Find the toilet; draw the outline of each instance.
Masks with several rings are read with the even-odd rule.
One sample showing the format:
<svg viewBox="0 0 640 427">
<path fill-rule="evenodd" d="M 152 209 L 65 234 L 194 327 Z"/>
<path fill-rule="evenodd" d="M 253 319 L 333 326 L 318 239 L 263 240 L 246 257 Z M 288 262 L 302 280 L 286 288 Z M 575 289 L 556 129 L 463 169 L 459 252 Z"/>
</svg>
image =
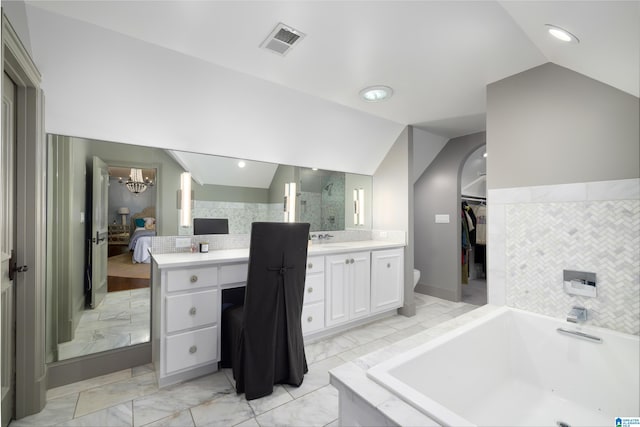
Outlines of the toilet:
<svg viewBox="0 0 640 427">
<path fill-rule="evenodd" d="M 421 274 L 419 270 L 415 269 L 414 270 L 414 283 L 413 288 L 415 291 L 415 288 L 419 280 Z"/>
</svg>

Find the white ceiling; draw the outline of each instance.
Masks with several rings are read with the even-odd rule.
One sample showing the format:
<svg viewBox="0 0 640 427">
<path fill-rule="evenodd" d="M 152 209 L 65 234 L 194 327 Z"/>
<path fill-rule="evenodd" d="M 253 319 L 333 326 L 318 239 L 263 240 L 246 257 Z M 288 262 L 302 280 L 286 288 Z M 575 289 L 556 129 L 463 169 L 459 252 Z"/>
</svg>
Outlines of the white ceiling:
<svg viewBox="0 0 640 427">
<path fill-rule="evenodd" d="M 550 61 L 639 96 L 640 2 L 580 1 L 561 2 L 429 1 L 257 1 L 178 1 L 66 1 L 27 2 L 29 37 L 34 59 L 42 73 L 47 99 L 47 130 L 52 132 L 198 152 L 372 174 L 405 125 L 412 124 L 440 135 L 452 137 L 484 130 L 487 84 Z M 305 32 L 307 36 L 283 58 L 258 47 L 279 21 Z M 364 103 L 357 95 L 364 86 L 382 83 L 394 87 L 394 97 L 382 103 Z M 561 44 L 545 33 L 545 23 L 560 25 L 580 37 L 581 44 Z"/>
</svg>

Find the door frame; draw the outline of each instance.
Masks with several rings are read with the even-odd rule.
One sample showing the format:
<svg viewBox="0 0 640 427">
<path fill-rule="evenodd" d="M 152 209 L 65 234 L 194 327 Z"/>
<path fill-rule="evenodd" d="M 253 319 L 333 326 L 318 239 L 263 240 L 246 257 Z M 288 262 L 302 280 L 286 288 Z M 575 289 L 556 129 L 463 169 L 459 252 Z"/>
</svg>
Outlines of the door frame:
<svg viewBox="0 0 640 427">
<path fill-rule="evenodd" d="M 3 70 L 16 83 L 16 215 L 17 243 L 16 252 L 18 263 L 29 267 L 28 271 L 17 275 L 15 284 L 16 292 L 16 361 L 15 418 L 19 419 L 41 411 L 46 402 L 47 370 L 45 360 L 45 284 L 46 262 L 46 171 L 46 150 L 44 126 L 44 95 L 40 89 L 41 75 L 4 13 L 2 17 L 2 58 Z"/>
</svg>

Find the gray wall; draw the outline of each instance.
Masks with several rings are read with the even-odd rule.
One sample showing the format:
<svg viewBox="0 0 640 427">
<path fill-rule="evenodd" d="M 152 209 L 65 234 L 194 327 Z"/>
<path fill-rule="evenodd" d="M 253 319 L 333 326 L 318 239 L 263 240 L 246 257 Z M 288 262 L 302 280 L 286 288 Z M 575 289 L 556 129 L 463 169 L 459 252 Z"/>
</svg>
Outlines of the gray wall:
<svg viewBox="0 0 640 427">
<path fill-rule="evenodd" d="M 179 219 L 177 205 L 177 192 L 180 187 L 180 174 L 185 171 L 169 156 L 161 149 L 109 142 L 83 139 L 84 138 L 71 138 L 74 144 L 84 143 L 88 145 L 87 157 L 98 156 L 110 166 L 139 167 L 157 168 L 156 189 L 156 200 L 157 230 L 159 235 L 177 235 L 179 231 Z"/>
<path fill-rule="evenodd" d="M 373 191 L 373 230 L 401 230 L 407 233 L 407 245 L 405 249 L 405 285 L 404 289 L 405 301 L 400 313 L 408 316 L 415 315 L 415 304 L 413 298 L 413 196 L 412 179 L 410 175 L 412 168 L 410 154 L 413 150 L 411 128 L 407 127 L 402 132 L 375 172 L 372 179 Z"/>
<path fill-rule="evenodd" d="M 73 144 L 69 137 L 54 136 L 49 138 L 49 152 L 48 159 L 49 167 L 47 227 L 48 232 L 47 241 L 48 250 L 47 275 L 47 300 L 48 304 L 46 345 L 47 349 L 47 358 L 56 358 L 57 343 L 73 340 L 75 329 L 84 310 L 85 227 L 85 223 L 81 219 L 82 214 L 86 219 L 86 169 L 85 164 L 86 146 Z"/>
<path fill-rule="evenodd" d="M 450 139 L 414 185 L 414 225 L 415 247 L 415 267 L 421 271 L 421 276 L 417 290 L 442 298 L 457 301 L 461 298 L 460 211 L 460 176 L 463 165 L 470 154 L 486 142 L 485 132 Z M 435 214 L 449 214 L 450 223 L 435 223 Z"/>
<path fill-rule="evenodd" d="M 487 87 L 487 99 L 488 171 L 487 180 L 488 188 L 502 188 L 634 178 L 640 176 L 639 100 L 635 97 L 592 79 L 552 63 L 548 63 L 491 84 Z"/>
<path fill-rule="evenodd" d="M 415 183 L 433 160 L 446 144 L 448 142 L 449 138 L 434 134 L 430 132 L 414 127 L 412 128 L 413 142 L 413 151 L 412 155 L 413 163 L 413 182 Z"/>
<path fill-rule="evenodd" d="M 269 203 L 283 203 L 285 183 L 292 182 L 298 182 L 298 177 L 296 174 L 296 166 L 279 165 L 273 178 L 269 191 Z"/>
</svg>

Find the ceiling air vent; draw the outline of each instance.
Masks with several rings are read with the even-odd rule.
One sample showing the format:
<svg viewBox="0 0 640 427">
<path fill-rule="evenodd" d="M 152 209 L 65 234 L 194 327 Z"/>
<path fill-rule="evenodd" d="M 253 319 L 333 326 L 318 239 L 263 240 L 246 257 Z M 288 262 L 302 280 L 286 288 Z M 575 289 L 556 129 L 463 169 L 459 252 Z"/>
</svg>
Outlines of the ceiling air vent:
<svg viewBox="0 0 640 427">
<path fill-rule="evenodd" d="M 301 40 L 305 35 L 305 34 L 286 25 L 281 23 L 279 23 L 260 46 L 273 52 L 283 56 L 286 55 L 293 45 Z"/>
</svg>

